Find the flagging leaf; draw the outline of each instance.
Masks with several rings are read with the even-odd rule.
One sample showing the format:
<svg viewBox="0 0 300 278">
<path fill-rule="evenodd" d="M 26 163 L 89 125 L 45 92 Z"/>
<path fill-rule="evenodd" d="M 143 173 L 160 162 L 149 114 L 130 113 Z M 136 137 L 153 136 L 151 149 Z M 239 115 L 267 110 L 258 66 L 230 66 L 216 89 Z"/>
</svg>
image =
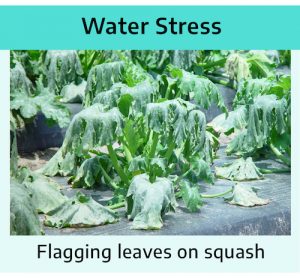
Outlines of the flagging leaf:
<svg viewBox="0 0 300 278">
<path fill-rule="evenodd" d="M 74 188 L 75 187 L 92 188 L 100 184 L 102 175 L 101 168 L 102 167 L 106 169 L 108 168 L 109 164 L 109 162 L 107 156 L 103 155 L 101 156 L 97 156 L 84 160 L 80 167 L 77 171 L 75 176 L 72 182 Z"/>
<path fill-rule="evenodd" d="M 51 176 L 57 174 L 66 175 L 74 173 L 78 159 L 81 158 L 87 154 L 89 150 L 106 145 L 113 144 L 122 133 L 123 123 L 123 116 L 116 107 L 108 111 L 103 111 L 106 109 L 100 104 L 94 104 L 74 116 L 66 132 L 66 135 L 62 146 L 58 152 L 50 160 L 43 169 L 43 173 Z"/>
<path fill-rule="evenodd" d="M 240 106 L 234 110 L 229 112 L 227 118 L 225 113 L 223 113 L 214 118 L 208 125 L 218 132 L 224 133 L 228 135 L 236 130 L 240 130 L 245 128 L 247 125 L 247 111 L 246 106 L 242 105 Z"/>
<path fill-rule="evenodd" d="M 56 123 L 61 127 L 67 127 L 70 121 L 70 111 L 62 104 L 58 102 L 54 94 L 51 93 L 48 88 L 43 87 L 40 81 L 37 84 L 36 95 L 29 95 L 24 92 L 20 91 L 12 94 L 12 99 L 10 103 L 11 109 L 19 112 L 22 118 L 27 119 L 31 119 L 39 112 L 43 113 L 49 125 Z"/>
<path fill-rule="evenodd" d="M 119 82 L 122 82 L 123 78 L 124 67 L 124 63 L 119 61 L 115 62 L 105 63 L 98 65 L 94 66 L 89 72 L 86 88 L 84 102 L 84 106 L 87 107 L 92 104 L 94 99 L 97 94 L 107 90 L 111 89 L 112 85 Z"/>
<path fill-rule="evenodd" d="M 263 96 L 258 96 L 254 99 L 254 103 L 248 107 L 248 112 L 247 116 L 248 120 L 246 128 L 238 133 L 234 139 L 230 142 L 226 150 L 227 153 L 248 154 L 256 150 L 261 148 L 267 144 L 271 138 L 271 133 L 274 132 L 279 136 L 284 134 L 288 130 L 289 126 L 287 121 L 288 107 L 286 99 L 279 99 L 274 95 L 261 95 Z"/>
<path fill-rule="evenodd" d="M 193 105 L 191 103 L 184 101 L 180 99 L 175 99 L 157 103 L 151 103 L 147 105 L 146 112 L 146 120 L 148 127 L 157 133 L 167 134 L 172 137 L 177 146 L 180 146 L 187 139 L 195 146 L 197 142 L 200 147 L 204 144 L 205 134 L 205 130 L 206 122 L 204 114 Z"/>
<path fill-rule="evenodd" d="M 154 229 L 160 229 L 163 225 L 162 216 L 171 210 L 174 211 L 176 206 L 176 202 L 173 188 L 172 183 L 169 179 L 165 178 L 157 178 L 155 182 L 151 183 L 148 176 L 145 174 L 134 176 L 129 188 L 126 199 L 127 207 L 127 212 L 129 220 L 133 220 L 132 229 L 143 229 L 147 230 Z"/>
<path fill-rule="evenodd" d="M 180 96 L 183 98 L 187 97 L 193 100 L 202 108 L 206 109 L 210 108 L 212 104 L 216 104 L 223 112 L 227 112 L 227 109 L 224 103 L 224 100 L 217 86 L 212 82 L 208 78 L 196 75 L 174 67 L 169 67 L 170 72 L 173 77 L 177 77 L 179 83 L 178 87 L 180 92 Z"/>
<path fill-rule="evenodd" d="M 267 199 L 263 199 L 257 196 L 256 192 L 257 190 L 253 188 L 249 188 L 245 186 L 241 185 L 237 183 L 233 188 L 233 193 L 232 191 L 231 196 L 224 198 L 226 202 L 230 203 L 229 204 L 246 207 L 251 207 L 256 206 L 267 205 L 270 201 Z"/>
<path fill-rule="evenodd" d="M 246 158 L 248 159 L 241 158 L 237 159 L 229 165 L 225 165 L 221 167 L 215 167 L 215 172 L 217 177 L 220 178 L 236 181 L 245 181 L 262 179 L 263 175 L 260 171 L 256 166 L 251 157 Z"/>
<path fill-rule="evenodd" d="M 103 206 L 95 201 L 90 197 L 78 192 L 74 197 L 64 202 L 61 206 L 47 214 L 44 224 L 48 226 L 60 228 L 73 227 L 71 228 L 91 227 L 114 223 L 118 221 L 118 218 L 115 212 Z"/>
<path fill-rule="evenodd" d="M 79 57 L 78 56 L 77 51 L 73 50 L 48 50 L 45 57 L 44 63 L 48 86 L 51 92 L 55 92 L 59 94 L 61 89 L 66 85 L 74 82 L 79 83 L 80 77 L 83 73 Z"/>
<path fill-rule="evenodd" d="M 21 63 L 17 62 L 16 62 L 15 66 L 10 71 L 10 89 L 11 93 L 15 93 L 16 91 L 20 91 L 25 94 L 29 96 L 33 88 L 33 84 L 32 83 L 27 76 L 25 71 Z"/>
</svg>

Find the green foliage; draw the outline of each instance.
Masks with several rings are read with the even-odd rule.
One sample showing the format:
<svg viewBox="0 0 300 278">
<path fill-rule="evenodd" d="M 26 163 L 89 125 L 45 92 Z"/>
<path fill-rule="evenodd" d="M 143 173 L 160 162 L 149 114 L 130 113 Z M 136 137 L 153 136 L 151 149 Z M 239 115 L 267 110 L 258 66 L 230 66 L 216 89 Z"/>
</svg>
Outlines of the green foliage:
<svg viewBox="0 0 300 278">
<path fill-rule="evenodd" d="M 215 167 L 215 172 L 217 177 L 230 180 L 237 181 L 245 181 L 262 179 L 263 177 L 262 173 L 260 172 L 259 167 L 258 169 L 250 156 L 246 159 L 243 158 L 237 159 L 228 165 L 225 165 L 221 167 Z"/>
<path fill-rule="evenodd" d="M 123 80 L 124 64 L 123 62 L 118 61 L 114 62 L 106 63 L 94 66 L 89 72 L 87 80 L 87 85 L 86 85 L 84 102 L 85 108 L 91 105 L 96 95 L 99 93 L 110 89 L 112 85 Z"/>
<path fill-rule="evenodd" d="M 15 180 L 11 180 L 10 185 L 10 235 L 40 235 L 43 233 L 38 217 L 37 213 L 32 203 L 32 199 L 29 193 L 24 186 L 20 184 Z"/>
<path fill-rule="evenodd" d="M 45 69 L 45 73 L 47 80 L 47 84 L 51 92 L 55 92 L 55 94 L 60 94 L 60 90 L 66 85 L 75 82 L 77 85 L 81 79 L 80 77 L 83 73 L 81 64 L 77 52 L 74 50 L 48 50 L 45 56 L 44 65 Z"/>
<path fill-rule="evenodd" d="M 184 180 L 180 182 L 180 191 L 181 195 L 186 207 L 187 207 L 190 212 L 196 212 L 202 207 L 203 203 L 203 201 L 199 192 L 199 188 L 198 185 L 196 185 L 192 186 L 188 181 Z"/>
<path fill-rule="evenodd" d="M 114 223 L 118 221 L 118 218 L 115 212 L 103 206 L 95 201 L 90 197 L 89 197 L 79 192 L 74 197 L 70 199 L 65 202 L 58 208 L 48 213 L 44 222 L 46 226 L 61 228 L 71 227 L 73 228 L 90 227 L 97 226 Z"/>
<path fill-rule="evenodd" d="M 176 202 L 173 188 L 172 184 L 170 180 L 166 178 L 157 178 L 155 182 L 151 183 L 148 176 L 146 174 L 142 174 L 134 177 L 130 185 L 126 198 L 128 219 L 133 220 L 132 229 L 160 229 L 163 225 L 162 216 L 170 210 L 174 211 L 176 206 Z"/>
<path fill-rule="evenodd" d="M 267 199 L 263 199 L 257 196 L 256 192 L 258 191 L 254 188 L 249 188 L 240 184 L 237 183 L 233 188 L 233 190 L 231 194 L 231 196 L 225 198 L 225 201 L 232 205 L 236 205 L 246 207 L 251 207 L 256 206 L 267 205 L 270 201 Z"/>
<path fill-rule="evenodd" d="M 287 53 L 264 51 L 199 51 L 167 50 L 147 51 L 136 50 L 123 51 L 85 50 L 81 51 L 13 52 L 11 64 L 11 130 L 13 135 L 20 121 L 30 121 L 39 112 L 44 113 L 50 125 L 56 122 L 62 127 L 68 124 L 68 113 L 61 102 L 83 102 L 84 109 L 73 118 L 69 126 L 62 146 L 46 165 L 38 172 L 50 176 L 58 175 L 69 176 L 72 187 L 90 189 L 105 184 L 113 190 L 113 197 L 106 204 L 115 209 L 126 205 L 128 219 L 133 220 L 132 229 L 160 229 L 163 225 L 163 216 L 170 211 L 174 211 L 176 206 L 175 196 L 182 199 L 187 209 L 192 212 L 200 211 L 204 198 L 216 198 L 231 193 L 228 203 L 244 206 L 268 204 L 267 200 L 258 198 L 254 192 L 237 184 L 232 190 L 212 195 L 200 194 L 202 182 L 214 184 L 215 174 L 211 169 L 219 147 L 226 135 L 227 153 L 242 156 L 231 164 L 216 168 L 216 176 L 236 181 L 261 179 L 262 175 L 249 155 L 272 154 L 290 167 L 290 120 L 291 114 L 290 97 L 291 83 L 290 76 L 282 75 L 275 68 Z M 70 199 L 63 196 L 55 183 L 45 176 L 17 168 L 16 140 L 12 140 L 11 152 L 12 174 L 17 177 L 28 194 L 35 211 L 47 213 L 45 224 L 54 227 L 88 227 L 113 223 L 118 220 L 117 215 L 110 209 L 99 204 L 89 197 L 80 194 Z M 216 83 L 237 89 L 232 112 L 228 112 Z M 204 111 L 214 105 L 224 112 L 207 125 Z M 31 233 L 30 229 L 20 232 Z"/>
</svg>

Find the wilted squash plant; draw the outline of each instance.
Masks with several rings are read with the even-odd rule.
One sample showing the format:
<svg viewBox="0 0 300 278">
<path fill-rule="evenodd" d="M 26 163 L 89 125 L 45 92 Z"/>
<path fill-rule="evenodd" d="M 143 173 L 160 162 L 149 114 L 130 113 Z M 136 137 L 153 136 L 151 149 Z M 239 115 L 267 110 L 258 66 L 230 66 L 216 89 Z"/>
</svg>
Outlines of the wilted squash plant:
<svg viewBox="0 0 300 278">
<path fill-rule="evenodd" d="M 199 182 L 214 183 L 215 175 L 212 166 L 219 143 L 217 138 L 221 132 L 228 135 L 235 132 L 236 136 L 228 145 L 227 152 L 242 157 L 232 164 L 216 169 L 216 177 L 239 181 L 263 178 L 263 173 L 287 171 L 290 165 L 290 80 L 288 76 L 277 75 L 274 62 L 264 53 L 212 51 L 113 51 L 109 53 L 93 51 L 47 51 L 38 58 L 38 63 L 42 70 L 34 85 L 26 75 L 25 66 L 22 59 L 14 58 L 11 76 L 11 112 L 25 119 L 33 117 L 38 109 L 48 118 L 63 126 L 67 115 L 57 111 L 65 111 L 62 101 L 81 101 L 84 109 L 74 116 L 69 125 L 62 145 L 58 151 L 43 168 L 34 173 L 26 168 L 16 169 L 12 174 L 13 183 L 14 192 L 22 191 L 26 203 L 30 197 L 36 200 L 27 206 L 31 221 L 27 225 L 37 225 L 35 210 L 46 215 L 44 224 L 55 227 L 87 227 L 117 222 L 118 216 L 114 209 L 126 206 L 128 220 L 133 220 L 132 229 L 160 229 L 163 225 L 163 215 L 176 209 L 178 198 L 182 198 L 184 204 L 192 212 L 198 211 L 203 204 L 203 199 L 225 196 L 230 204 L 250 206 L 267 204 L 268 200 L 259 199 L 254 192 L 240 185 L 214 195 L 205 195 L 200 192 Z M 62 195 L 57 185 L 48 177 L 57 175 L 67 176 L 72 186 L 90 189 L 105 184 L 113 191 L 113 198 L 104 206 L 81 193 L 70 199 Z M 269 150 L 273 151 L 276 157 L 288 166 L 282 169 L 259 169 L 250 157 Z M 234 103 L 234 111 L 228 112 L 216 83 L 238 88 Z M 204 112 L 213 104 L 223 112 L 208 126 Z M 12 200 L 11 207 L 11 225 L 16 234 L 25 228 L 18 229 L 18 208 Z M 28 234 L 38 234 L 41 229 L 28 227 Z M 51 106 L 55 116 L 46 112 L 47 105 Z M 12 162 L 17 154 L 12 145 Z M 45 208 L 39 199 L 50 205 Z M 278 136 L 287 137 L 278 142 Z"/>
</svg>

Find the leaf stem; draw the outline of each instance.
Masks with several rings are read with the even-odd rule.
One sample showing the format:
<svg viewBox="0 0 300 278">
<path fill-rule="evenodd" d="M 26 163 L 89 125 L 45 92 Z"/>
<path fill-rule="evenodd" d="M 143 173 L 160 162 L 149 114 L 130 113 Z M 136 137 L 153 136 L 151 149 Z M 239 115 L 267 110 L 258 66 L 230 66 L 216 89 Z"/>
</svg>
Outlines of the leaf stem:
<svg viewBox="0 0 300 278">
<path fill-rule="evenodd" d="M 133 158 L 132 159 L 132 155 L 128 147 L 127 148 L 127 144 L 124 139 L 120 137 L 119 139 L 123 146 L 124 151 L 126 159 L 127 159 L 127 160 L 129 164 Z"/>
<path fill-rule="evenodd" d="M 113 209 L 117 209 L 123 207 L 125 207 L 125 201 L 119 203 L 117 203 L 113 205 L 108 206 L 108 208 Z"/>
<path fill-rule="evenodd" d="M 129 181 L 128 178 L 122 168 L 119 164 L 119 162 L 116 154 L 112 146 L 113 145 L 107 145 L 108 150 L 109 154 L 110 157 L 113 165 L 116 171 L 122 180 L 126 185 L 129 185 Z"/>
<path fill-rule="evenodd" d="M 149 154 L 149 157 L 150 159 L 154 157 L 155 155 L 156 150 L 159 139 L 159 133 L 155 132 L 153 132 L 152 143 Z"/>
<path fill-rule="evenodd" d="M 285 156 L 284 156 L 271 142 L 270 147 L 272 151 L 279 160 L 280 160 L 288 166 L 290 167 L 291 165 L 291 163 L 290 159 Z"/>
<path fill-rule="evenodd" d="M 259 168 L 259 171 L 264 174 L 280 173 L 290 173 L 291 171 L 291 169 L 289 168 L 283 169 L 285 168 L 272 168 L 268 169 L 264 168 Z"/>
<path fill-rule="evenodd" d="M 208 195 L 202 194 L 200 194 L 202 198 L 214 198 L 221 197 L 230 193 L 233 191 L 233 188 L 230 188 L 230 189 L 226 191 L 221 193 Z"/>
<path fill-rule="evenodd" d="M 166 151 L 165 157 L 167 160 L 167 162 L 170 158 L 176 145 L 174 141 L 172 142 L 170 142 L 168 146 L 167 153 Z"/>
<path fill-rule="evenodd" d="M 101 162 L 99 162 L 99 166 L 102 173 L 104 177 L 112 188 L 115 190 L 119 188 L 110 177 L 103 167 L 102 168 Z"/>
</svg>

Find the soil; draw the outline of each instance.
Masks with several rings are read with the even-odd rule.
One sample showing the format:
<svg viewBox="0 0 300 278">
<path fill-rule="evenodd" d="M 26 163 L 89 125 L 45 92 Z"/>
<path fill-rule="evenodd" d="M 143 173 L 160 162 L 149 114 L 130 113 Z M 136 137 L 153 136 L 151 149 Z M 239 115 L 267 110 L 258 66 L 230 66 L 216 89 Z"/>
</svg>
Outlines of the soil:
<svg viewBox="0 0 300 278">
<path fill-rule="evenodd" d="M 18 165 L 21 167 L 27 167 L 32 170 L 36 170 L 44 166 L 56 152 L 57 152 L 58 148 L 50 148 L 42 151 L 37 151 L 30 153 L 19 153 Z"/>
</svg>

